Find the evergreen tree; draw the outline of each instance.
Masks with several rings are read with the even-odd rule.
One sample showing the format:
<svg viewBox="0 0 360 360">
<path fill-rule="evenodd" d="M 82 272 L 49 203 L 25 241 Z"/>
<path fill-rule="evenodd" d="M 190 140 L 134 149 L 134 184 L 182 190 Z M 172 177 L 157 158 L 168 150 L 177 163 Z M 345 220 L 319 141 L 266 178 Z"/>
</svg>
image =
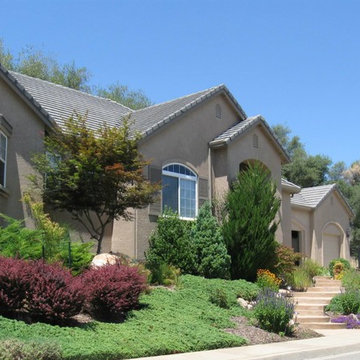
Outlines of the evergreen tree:
<svg viewBox="0 0 360 360">
<path fill-rule="evenodd" d="M 228 194 L 226 206 L 227 210 L 227 216 L 223 225 L 223 232 L 229 255 L 231 256 L 231 279 L 237 279 L 242 278 L 251 281 L 255 281 L 257 269 L 262 268 L 271 268 L 275 259 L 275 253 L 276 245 L 275 234 L 278 224 L 275 217 L 280 207 L 280 200 L 276 195 L 276 186 L 269 178 L 269 172 L 264 169 L 261 164 L 255 163 L 254 165 L 250 165 L 247 171 L 241 171 Z"/>
<path fill-rule="evenodd" d="M 230 269 L 230 257 L 227 253 L 226 247 L 220 227 L 211 212 L 211 206 L 209 203 L 205 203 L 201 208 L 198 216 L 191 230 L 191 241 L 193 242 L 196 260 L 197 273 L 207 278 L 228 278 Z"/>
</svg>

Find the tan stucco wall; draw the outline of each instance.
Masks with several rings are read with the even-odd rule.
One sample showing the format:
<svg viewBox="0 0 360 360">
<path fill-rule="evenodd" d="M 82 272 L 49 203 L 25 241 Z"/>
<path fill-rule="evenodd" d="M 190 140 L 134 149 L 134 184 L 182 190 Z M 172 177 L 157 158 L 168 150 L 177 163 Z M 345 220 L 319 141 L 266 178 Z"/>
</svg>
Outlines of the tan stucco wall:
<svg viewBox="0 0 360 360">
<path fill-rule="evenodd" d="M 311 249 L 312 247 L 313 225 L 312 217 L 313 219 L 312 210 L 291 206 L 291 230 L 300 231 L 301 235 L 300 252 L 306 256 L 312 258 L 312 253 Z M 290 237 L 290 247 L 292 246 Z"/>
<path fill-rule="evenodd" d="M 6 189 L 10 194 L 6 197 L 0 195 L 0 212 L 12 217 L 19 219 L 26 219 L 27 225 L 31 225 L 31 221 L 27 218 L 27 212 L 25 207 L 21 201 L 24 191 L 28 190 L 30 184 L 27 176 L 35 171 L 32 170 L 31 159 L 32 155 L 43 150 L 44 124 L 34 113 L 13 91 L 1 78 L 0 80 L 0 111 L 12 127 L 12 134 L 8 139 L 7 160 Z"/>
<path fill-rule="evenodd" d="M 340 199 L 336 193 L 332 192 L 320 205 L 315 211 L 314 216 L 314 230 L 317 241 L 318 251 L 316 255 L 316 260 L 322 264 L 323 264 L 323 238 L 322 234 L 324 230 L 326 225 L 332 223 L 337 225 L 340 229 L 340 233 L 342 233 L 341 245 L 340 250 L 340 256 L 350 260 L 350 253 L 349 240 L 346 236 L 346 230 L 350 227 L 349 220 L 349 216 L 344 207 L 341 203 Z M 329 227 L 326 231 L 329 232 Z"/>
<path fill-rule="evenodd" d="M 302 231 L 302 247 L 301 252 L 314 260 L 323 265 L 323 253 L 324 249 L 323 236 L 324 229 L 326 233 L 341 234 L 341 239 L 340 256 L 350 260 L 350 253 L 349 240 L 346 236 L 346 232 L 350 225 L 350 220 L 349 215 L 344 206 L 337 193 L 333 191 L 325 198 L 325 200 L 314 210 L 309 211 L 309 209 L 292 206 L 291 208 L 292 212 L 292 230 Z"/>
<path fill-rule="evenodd" d="M 209 180 L 209 148 L 208 143 L 221 133 L 239 121 L 238 115 L 227 99 L 222 95 L 218 95 L 190 111 L 183 116 L 174 120 L 170 126 L 165 126 L 140 144 L 139 149 L 146 159 L 151 160 L 154 166 L 162 167 L 169 163 L 175 162 L 183 164 L 195 171 L 198 176 Z M 148 208 L 136 210 L 135 228 L 134 235 L 136 239 L 135 248 L 135 256 L 142 259 L 148 247 L 148 240 L 151 233 L 155 228 L 156 224 L 156 217 L 149 215 Z M 120 245 L 120 240 L 117 240 L 117 232 L 114 227 L 112 249 L 120 249 L 124 252 L 130 255 L 129 250 L 126 245 Z M 222 111 L 222 119 L 217 119 L 215 110 L 216 104 L 220 104 Z"/>
<path fill-rule="evenodd" d="M 282 190 L 282 194 L 281 215 L 281 221 L 280 225 L 282 229 L 283 242 L 283 245 L 290 247 L 292 246 L 291 241 L 291 209 L 290 198 L 291 194 L 288 191 Z"/>
</svg>

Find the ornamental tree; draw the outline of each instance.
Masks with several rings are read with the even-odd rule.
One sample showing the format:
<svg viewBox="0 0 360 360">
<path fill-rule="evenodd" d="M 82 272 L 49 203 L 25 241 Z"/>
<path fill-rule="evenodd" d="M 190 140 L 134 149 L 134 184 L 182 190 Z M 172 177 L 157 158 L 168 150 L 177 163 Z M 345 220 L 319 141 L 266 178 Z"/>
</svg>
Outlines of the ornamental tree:
<svg viewBox="0 0 360 360">
<path fill-rule="evenodd" d="M 276 187 L 269 177 L 269 172 L 262 167 L 261 164 L 255 163 L 254 165 L 250 165 L 248 169 L 240 172 L 237 178 L 227 196 L 226 203 L 227 214 L 223 224 L 223 233 L 228 252 L 231 257 L 231 275 L 232 279 L 237 279 L 242 278 L 251 281 L 255 281 L 257 269 L 262 268 L 268 269 L 272 268 L 275 258 L 276 243 L 275 234 L 278 224 L 275 218 L 280 206 L 280 200 L 276 195 Z"/>
<path fill-rule="evenodd" d="M 45 139 L 45 153 L 34 156 L 33 160 L 35 168 L 42 176 L 33 175 L 31 179 L 36 186 L 41 189 L 43 201 L 51 208 L 62 211 L 68 211 L 72 217 L 83 225 L 93 239 L 97 240 L 97 253 L 101 253 L 101 247 L 106 228 L 115 219 L 123 218 L 127 220 L 132 219 L 128 208 L 141 208 L 152 202 L 155 195 L 159 188 L 159 184 L 152 184 L 143 176 L 143 168 L 150 163 L 145 161 L 139 152 L 137 146 L 139 138 L 138 134 L 131 134 L 129 118 L 124 119 L 119 127 L 110 127 L 104 123 L 98 130 L 92 130 L 87 125 L 87 117 L 76 113 L 65 122 L 65 129 L 55 128 Z M 44 178 L 45 186 L 41 185 Z"/>
</svg>

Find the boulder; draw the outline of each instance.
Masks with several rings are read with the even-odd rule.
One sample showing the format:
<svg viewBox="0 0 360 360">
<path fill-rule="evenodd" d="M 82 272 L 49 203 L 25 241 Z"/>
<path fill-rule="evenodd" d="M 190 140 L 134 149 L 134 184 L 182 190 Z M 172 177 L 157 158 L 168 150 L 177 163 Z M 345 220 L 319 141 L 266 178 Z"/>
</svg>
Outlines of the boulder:
<svg viewBox="0 0 360 360">
<path fill-rule="evenodd" d="M 94 257 L 91 263 L 91 267 L 99 267 L 110 264 L 110 265 L 114 264 L 120 259 L 118 256 L 108 253 L 101 253 L 103 254 L 99 254 Z"/>
</svg>

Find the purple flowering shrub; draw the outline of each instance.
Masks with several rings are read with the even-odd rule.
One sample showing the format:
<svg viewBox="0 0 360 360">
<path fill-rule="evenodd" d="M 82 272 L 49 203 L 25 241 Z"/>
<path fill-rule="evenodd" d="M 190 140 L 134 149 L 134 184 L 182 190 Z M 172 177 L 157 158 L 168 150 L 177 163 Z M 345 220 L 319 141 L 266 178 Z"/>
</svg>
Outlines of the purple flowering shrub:
<svg viewBox="0 0 360 360">
<path fill-rule="evenodd" d="M 354 315 L 355 314 L 351 314 L 349 315 L 345 315 L 341 316 L 331 319 L 331 322 L 334 323 L 345 323 L 347 328 L 350 329 L 359 329 L 360 327 L 360 314 Z"/>
<path fill-rule="evenodd" d="M 265 330 L 276 333 L 292 334 L 292 327 L 288 324 L 293 317 L 294 313 L 294 304 L 289 300 L 280 294 L 269 289 L 264 289 L 266 290 L 261 291 L 257 298 L 255 307 L 254 308 L 254 314 L 257 320 L 260 327 Z"/>
</svg>

